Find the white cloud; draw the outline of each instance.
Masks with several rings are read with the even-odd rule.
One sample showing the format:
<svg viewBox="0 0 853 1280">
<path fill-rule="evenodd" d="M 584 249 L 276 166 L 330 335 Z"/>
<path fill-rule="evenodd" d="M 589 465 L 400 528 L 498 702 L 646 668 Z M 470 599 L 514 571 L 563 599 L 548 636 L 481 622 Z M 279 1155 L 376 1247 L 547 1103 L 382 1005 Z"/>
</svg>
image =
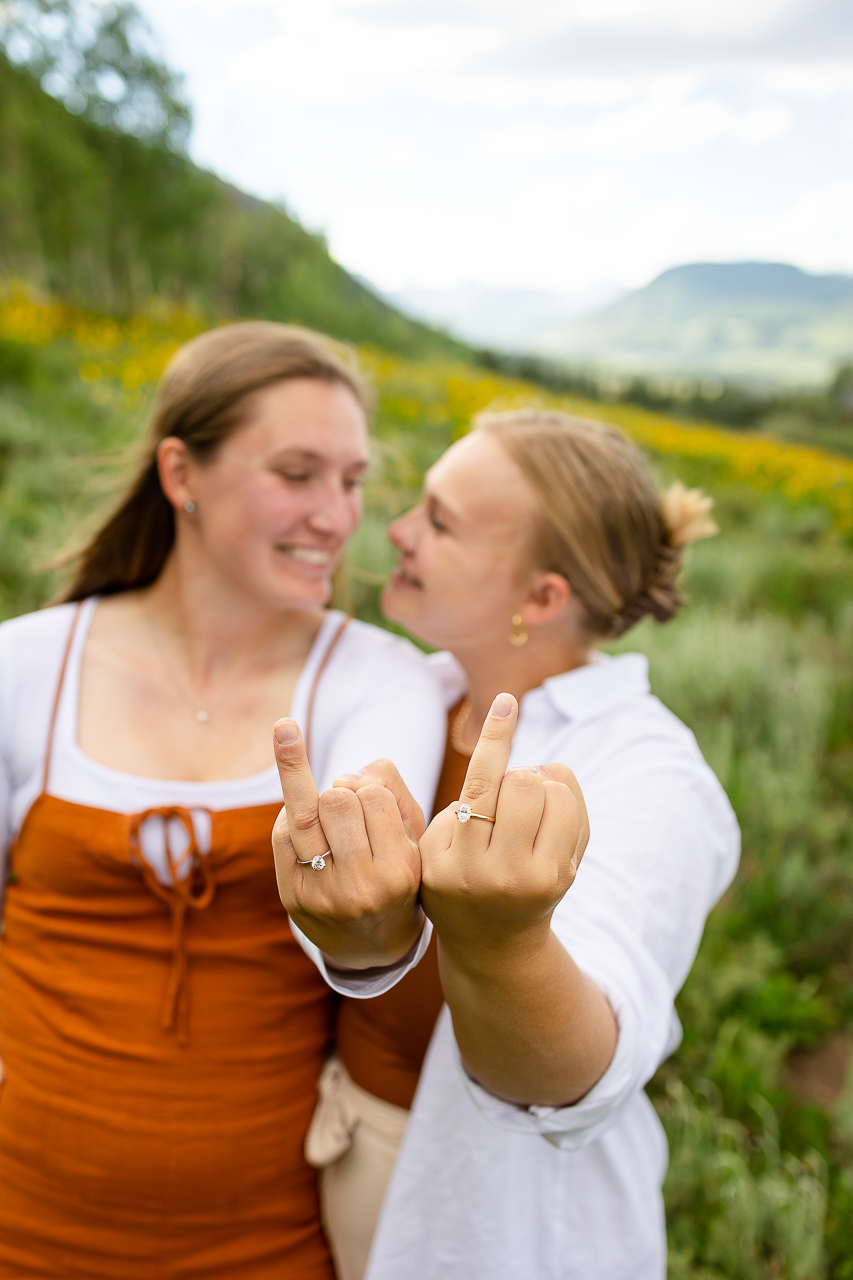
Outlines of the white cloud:
<svg viewBox="0 0 853 1280">
<path fill-rule="evenodd" d="M 784 256 L 786 247 L 793 243 L 801 246 L 799 260 L 804 266 L 819 272 L 836 270 L 842 263 L 851 268 L 850 253 L 851 229 L 853 225 L 853 178 L 844 178 L 797 195 L 792 204 L 766 227 L 766 240 L 771 256 Z"/>
<path fill-rule="evenodd" d="M 823 268 L 853 267 L 853 207 L 848 184 L 838 179 L 853 137 L 853 13 L 845 0 L 422 0 L 141 0 L 161 32 L 171 61 L 186 71 L 197 114 L 194 154 L 258 195 L 282 196 L 309 224 L 325 228 L 337 258 L 386 287 L 415 283 L 444 287 L 467 279 L 573 289 L 608 278 L 632 285 L 681 260 L 777 257 Z"/>
</svg>

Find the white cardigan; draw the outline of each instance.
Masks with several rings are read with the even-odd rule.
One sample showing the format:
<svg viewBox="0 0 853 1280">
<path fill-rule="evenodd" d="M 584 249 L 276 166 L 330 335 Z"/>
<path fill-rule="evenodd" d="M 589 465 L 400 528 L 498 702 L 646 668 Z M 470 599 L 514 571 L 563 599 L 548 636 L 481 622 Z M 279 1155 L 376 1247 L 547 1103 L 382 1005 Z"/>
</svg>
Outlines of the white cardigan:
<svg viewBox="0 0 853 1280">
<path fill-rule="evenodd" d="M 602 659 L 553 679 L 524 697 L 509 766 L 562 761 L 575 770 L 588 806 L 592 835 L 575 883 L 555 912 L 552 928 L 581 968 L 600 986 L 614 1009 L 620 1030 L 614 1059 L 603 1078 L 579 1103 L 562 1109 L 512 1106 L 496 1099 L 470 1079 L 461 1062 L 446 1007 L 437 1025 L 376 1235 L 366 1280 L 665 1280 L 665 1230 L 661 1188 L 667 1160 L 666 1137 L 642 1086 L 679 1043 L 680 1029 L 673 1003 L 694 959 L 707 914 L 735 874 L 740 838 L 732 809 L 687 728 L 649 693 L 646 659 L 638 654 Z M 464 692 L 464 675 L 450 655 L 436 655 L 432 664 L 443 675 L 448 706 Z"/>
<path fill-rule="evenodd" d="M 393 758 L 418 802 L 429 813 L 444 749 L 446 718 L 440 684 L 415 646 L 378 628 L 352 620 L 331 655 L 316 694 L 311 731 L 311 765 L 321 791 L 340 773 L 354 771 L 379 756 Z M 5 855 L 41 787 L 49 726 L 63 654 L 76 605 L 61 605 L 0 624 L 0 886 L 5 882 Z M 97 762 L 83 752 L 77 743 L 77 706 L 82 653 L 98 600 L 85 601 L 72 646 L 58 710 L 48 786 L 49 793 L 71 802 L 126 813 L 175 804 L 191 809 L 199 848 L 209 848 L 210 812 L 282 801 L 276 764 L 259 774 L 231 781 L 196 782 L 153 779 L 122 773 Z M 289 714 L 304 726 L 313 679 L 344 615 L 331 610 L 324 620 L 296 686 Z M 161 819 L 154 817 L 142 825 L 140 836 L 145 855 L 163 881 L 170 877 L 164 847 L 166 837 L 176 859 L 182 853 L 188 838 L 178 822 L 165 831 Z M 409 965 L 371 980 L 335 973 L 335 988 L 365 997 L 385 990 Z M 302 944 L 326 973 L 318 950 L 294 930 Z M 426 932 L 411 964 L 422 952 L 429 938 Z"/>
</svg>

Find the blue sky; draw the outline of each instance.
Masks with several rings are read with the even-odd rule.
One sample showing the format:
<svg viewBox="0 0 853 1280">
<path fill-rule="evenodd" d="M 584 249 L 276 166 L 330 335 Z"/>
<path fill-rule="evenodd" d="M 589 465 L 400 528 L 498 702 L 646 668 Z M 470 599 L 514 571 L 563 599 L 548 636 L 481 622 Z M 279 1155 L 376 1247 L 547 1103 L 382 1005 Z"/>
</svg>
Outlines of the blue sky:
<svg viewBox="0 0 853 1280">
<path fill-rule="evenodd" d="M 411 284 L 444 289 L 463 282 L 548 288 L 573 295 L 605 281 L 635 287 L 678 262 L 756 259 L 790 261 L 813 271 L 853 271 L 853 4 L 848 0 L 249 0 L 140 0 L 170 63 L 184 72 L 196 117 L 192 156 L 252 193 L 281 200 L 306 224 L 325 233 L 337 260 L 388 290 Z"/>
</svg>

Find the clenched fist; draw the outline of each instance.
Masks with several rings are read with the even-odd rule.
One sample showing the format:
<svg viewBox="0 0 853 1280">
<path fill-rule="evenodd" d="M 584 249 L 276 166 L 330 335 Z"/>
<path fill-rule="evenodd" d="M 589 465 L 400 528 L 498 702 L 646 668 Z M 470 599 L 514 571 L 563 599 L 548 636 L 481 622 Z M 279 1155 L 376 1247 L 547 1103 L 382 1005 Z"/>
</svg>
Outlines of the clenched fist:
<svg viewBox="0 0 853 1280">
<path fill-rule="evenodd" d="M 422 867 L 421 900 L 440 937 L 443 948 L 473 964 L 499 950 L 506 956 L 511 949 L 535 946 L 549 930 L 551 914 L 573 882 L 590 833 L 583 796 L 571 770 L 561 763 L 506 771 L 518 712 L 516 700 L 508 694 L 500 694 L 495 700 L 471 759 L 459 803 L 454 803 L 434 818 L 420 843 Z M 466 805 L 473 813 L 467 821 L 459 822 L 459 810 Z"/>
<path fill-rule="evenodd" d="M 416 945 L 423 927 L 423 915 L 418 899 L 421 869 L 418 842 L 424 830 L 423 814 L 408 792 L 398 798 L 379 782 L 366 778 L 355 795 L 351 783 L 338 785 L 318 795 L 297 723 L 289 718 L 278 721 L 274 729 L 275 752 L 285 803 L 273 830 L 273 850 L 280 898 L 292 920 L 331 960 L 342 967 L 358 969 L 395 964 Z M 372 766 L 379 776 L 388 766 L 385 761 Z"/>
</svg>

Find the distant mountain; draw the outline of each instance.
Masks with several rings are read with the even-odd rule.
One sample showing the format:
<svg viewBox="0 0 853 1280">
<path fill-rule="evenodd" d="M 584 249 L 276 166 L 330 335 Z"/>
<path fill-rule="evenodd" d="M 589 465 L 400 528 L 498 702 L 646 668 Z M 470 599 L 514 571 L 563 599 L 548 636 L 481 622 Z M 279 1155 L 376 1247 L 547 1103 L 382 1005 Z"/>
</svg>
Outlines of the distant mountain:
<svg viewBox="0 0 853 1280">
<path fill-rule="evenodd" d="M 610 302 L 624 291 L 617 286 L 605 284 L 594 286 L 574 295 L 567 295 L 536 289 L 491 287 L 468 283 L 448 291 L 410 287 L 385 295 L 392 305 L 414 318 L 443 328 L 460 339 L 481 347 L 512 351 L 529 349 L 536 336 L 592 309 Z"/>
<path fill-rule="evenodd" d="M 532 338 L 531 349 L 554 358 L 632 372 L 706 374 L 738 381 L 770 384 L 813 385 L 824 383 L 838 365 L 853 359 L 853 277 L 844 275 L 813 275 L 787 264 L 748 262 L 727 264 L 700 263 L 667 270 L 648 285 L 589 315 L 544 327 Z"/>
</svg>

